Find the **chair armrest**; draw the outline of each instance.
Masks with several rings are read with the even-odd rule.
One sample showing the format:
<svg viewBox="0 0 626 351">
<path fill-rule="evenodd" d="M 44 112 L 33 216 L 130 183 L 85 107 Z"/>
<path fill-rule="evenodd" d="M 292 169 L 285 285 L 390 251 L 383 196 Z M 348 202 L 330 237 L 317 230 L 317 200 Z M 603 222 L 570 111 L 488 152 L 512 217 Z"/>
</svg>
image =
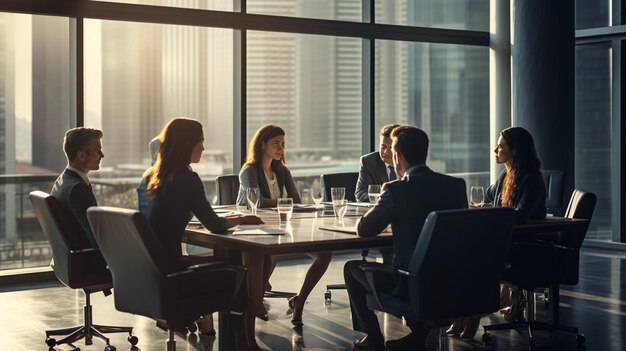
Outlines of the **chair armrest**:
<svg viewBox="0 0 626 351">
<path fill-rule="evenodd" d="M 376 279 L 376 276 L 385 276 L 383 275 L 392 276 L 402 275 L 404 276 L 413 274 L 402 270 L 400 270 L 388 265 L 374 262 L 367 262 L 359 266 L 365 273 L 369 289 L 372 293 L 375 299 L 377 304 L 382 307 L 382 304 L 380 300 L 377 287 L 375 283 Z"/>
<path fill-rule="evenodd" d="M 246 270 L 245 268 L 241 266 L 231 265 L 227 263 L 223 262 L 208 262 L 210 263 L 197 264 L 180 271 L 167 274 L 166 277 L 169 278 L 193 274 L 201 274 L 205 272 L 220 270 L 227 270 L 235 272 L 242 272 Z"/>
<path fill-rule="evenodd" d="M 85 253 L 92 252 L 100 252 L 99 248 L 95 248 L 91 247 L 89 248 L 82 249 L 76 250 L 70 250 L 70 253 L 73 254 Z"/>
</svg>

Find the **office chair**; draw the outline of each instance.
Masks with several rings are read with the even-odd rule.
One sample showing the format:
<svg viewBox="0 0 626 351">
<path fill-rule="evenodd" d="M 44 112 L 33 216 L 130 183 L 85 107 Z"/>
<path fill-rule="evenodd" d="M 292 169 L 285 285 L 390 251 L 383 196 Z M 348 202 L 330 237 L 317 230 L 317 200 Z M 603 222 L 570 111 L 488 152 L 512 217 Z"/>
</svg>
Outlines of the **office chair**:
<svg viewBox="0 0 626 351">
<path fill-rule="evenodd" d="M 85 292 L 84 321 L 83 325 L 54 330 L 47 330 L 45 342 L 50 348 L 60 344 L 70 344 L 84 338 L 86 345 L 91 345 L 94 336 L 105 341 L 106 345 L 105 351 L 112 351 L 116 348 L 112 345 L 104 333 L 129 333 L 128 340 L 134 347 L 138 342 L 138 338 L 132 335 L 132 327 L 118 327 L 98 325 L 93 324 L 90 297 L 92 293 L 101 291 L 107 296 L 111 294 L 112 282 L 110 273 L 99 249 L 91 247 L 80 226 L 68 208 L 54 197 L 42 191 L 33 191 L 29 195 L 34 211 L 49 242 L 53 253 L 53 261 L 51 265 L 58 280 L 68 287 L 75 289 L 81 289 Z M 57 341 L 53 336 L 66 336 Z"/>
<path fill-rule="evenodd" d="M 546 202 L 545 204 L 547 212 L 554 215 L 559 216 L 561 215 L 563 210 L 562 201 L 563 196 L 565 172 L 561 170 L 543 170 L 544 179 L 546 187 Z"/>
<path fill-rule="evenodd" d="M 576 229 L 557 233 L 557 243 L 542 241 L 517 242 L 512 245 L 509 260 L 510 266 L 504 271 L 502 279 L 511 286 L 521 290 L 526 296 L 528 302 L 527 307 L 527 321 L 521 321 L 494 325 L 484 326 L 483 341 L 488 342 L 492 339 L 489 330 L 502 330 L 522 328 L 527 328 L 529 335 L 529 349 L 536 349 L 533 333 L 534 330 L 565 331 L 576 334 L 576 341 L 583 344 L 586 340 L 583 334 L 580 334 L 577 327 L 565 326 L 560 324 L 559 311 L 560 298 L 559 285 L 577 285 L 579 278 L 579 260 L 580 250 L 588 229 L 588 224 Z M 595 206 L 597 198 L 595 194 L 578 189 L 575 189 L 570 200 L 565 216 L 567 218 L 591 219 Z M 539 288 L 549 288 L 552 319 L 550 323 L 536 321 L 534 317 L 534 296 L 533 291 Z"/>
<path fill-rule="evenodd" d="M 236 204 L 240 183 L 239 182 L 239 178 L 237 174 L 229 174 L 229 175 L 216 176 L 216 189 L 217 205 L 231 205 Z"/>
<path fill-rule="evenodd" d="M 408 266 L 403 270 L 379 263 L 366 263 L 360 267 L 365 271 L 370 291 L 365 297 L 369 308 L 412 320 L 427 321 L 429 325 L 448 326 L 453 319 L 495 312 L 499 309 L 500 278 L 506 264 L 511 239 L 514 213 L 512 208 L 499 207 L 493 208 L 434 211 L 428 215 L 420 234 Z M 374 282 L 377 275 L 386 275 L 395 276 L 406 288 L 382 292 Z"/>
<path fill-rule="evenodd" d="M 336 187 L 345 187 L 345 198 L 349 201 L 356 201 L 355 195 L 356 185 L 358 178 L 358 172 L 347 172 L 345 173 L 334 173 L 324 174 L 321 176 L 324 190 L 324 196 L 323 201 L 331 201 L 331 188 Z M 347 288 L 344 282 L 340 284 L 330 284 L 326 285 L 326 290 L 324 296 L 325 302 L 332 302 L 332 290 L 343 290 Z M 363 250 L 361 255 L 364 262 L 365 262 L 369 252 L 368 250 Z"/>
<path fill-rule="evenodd" d="M 358 172 L 347 172 L 345 173 L 333 173 L 325 174 L 321 175 L 322 180 L 324 189 L 324 197 L 323 201 L 331 201 L 331 187 L 345 187 L 345 199 L 349 201 L 356 201 L 355 195 L 356 185 L 358 178 Z"/>
<path fill-rule="evenodd" d="M 115 306 L 117 310 L 148 317 L 156 320 L 167 328 L 169 335 L 167 346 L 168 351 L 175 351 L 174 330 L 183 328 L 196 320 L 202 315 L 216 311 L 242 310 L 240 306 L 235 306 L 235 300 L 244 290 L 240 290 L 245 274 L 245 268 L 220 262 L 201 264 L 186 268 L 180 268 L 168 257 L 145 217 L 137 211 L 110 207 L 90 207 L 87 212 L 87 216 L 97 242 L 109 266 L 115 289 Z"/>
</svg>

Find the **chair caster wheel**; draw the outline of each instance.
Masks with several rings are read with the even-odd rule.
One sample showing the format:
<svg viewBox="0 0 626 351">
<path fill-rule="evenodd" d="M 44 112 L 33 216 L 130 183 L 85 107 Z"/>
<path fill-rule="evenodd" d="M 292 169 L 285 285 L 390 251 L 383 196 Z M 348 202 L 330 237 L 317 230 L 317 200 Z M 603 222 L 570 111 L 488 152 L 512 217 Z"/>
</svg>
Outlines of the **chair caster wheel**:
<svg viewBox="0 0 626 351">
<path fill-rule="evenodd" d="M 49 337 L 48 336 L 45 340 L 45 342 L 50 348 L 54 348 L 52 347 L 56 346 L 56 339 Z"/>
<path fill-rule="evenodd" d="M 582 334 L 577 334 L 576 336 L 576 340 L 578 344 L 582 344 L 586 342 L 586 337 Z"/>
<path fill-rule="evenodd" d="M 488 333 L 484 333 L 482 336 L 482 341 L 486 344 L 490 343 L 492 338 L 491 336 L 492 335 Z"/>
<path fill-rule="evenodd" d="M 193 323 L 192 323 L 187 326 L 186 327 L 190 334 L 191 333 L 195 333 L 198 329 L 198 328 L 195 322 Z"/>
<path fill-rule="evenodd" d="M 137 345 L 138 341 L 138 337 L 137 336 L 129 335 L 127 339 L 129 343 L 133 346 Z"/>
<path fill-rule="evenodd" d="M 107 345 L 104 349 L 104 351 L 116 351 L 116 347 L 112 345 Z"/>
<path fill-rule="evenodd" d="M 329 290 L 327 290 L 324 295 L 324 298 L 325 302 L 331 302 L 332 296 L 331 291 Z"/>
</svg>

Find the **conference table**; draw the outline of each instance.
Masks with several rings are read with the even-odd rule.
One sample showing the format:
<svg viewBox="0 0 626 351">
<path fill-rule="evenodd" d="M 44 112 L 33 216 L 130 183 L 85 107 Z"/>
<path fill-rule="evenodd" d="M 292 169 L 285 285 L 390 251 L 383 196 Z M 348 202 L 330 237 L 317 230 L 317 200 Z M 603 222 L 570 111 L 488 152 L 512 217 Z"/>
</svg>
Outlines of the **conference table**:
<svg viewBox="0 0 626 351">
<path fill-rule="evenodd" d="M 350 207 L 343 221 L 338 221 L 328 209 L 314 212 L 295 212 L 290 221 L 280 221 L 278 213 L 273 210 L 258 210 L 258 214 L 266 224 L 258 226 L 243 226 L 226 234 L 215 234 L 210 232 L 200 224 L 190 223 L 182 240 L 188 244 L 213 248 L 215 256 L 232 264 L 241 264 L 242 253 L 248 251 L 266 255 L 301 254 L 316 252 L 332 252 L 358 250 L 393 246 L 392 235 L 389 229 L 375 237 L 358 237 L 354 230 L 357 219 L 368 210 L 367 207 Z M 548 217 L 541 220 L 530 220 L 523 224 L 515 224 L 513 230 L 513 240 L 525 238 L 533 234 L 540 233 L 587 229 L 590 220 L 555 217 Z M 218 340 L 219 350 L 234 350 L 234 341 L 230 332 L 231 316 L 225 313 L 219 313 L 220 336 Z M 219 207 L 216 212 L 226 215 L 236 212 L 236 207 Z"/>
</svg>

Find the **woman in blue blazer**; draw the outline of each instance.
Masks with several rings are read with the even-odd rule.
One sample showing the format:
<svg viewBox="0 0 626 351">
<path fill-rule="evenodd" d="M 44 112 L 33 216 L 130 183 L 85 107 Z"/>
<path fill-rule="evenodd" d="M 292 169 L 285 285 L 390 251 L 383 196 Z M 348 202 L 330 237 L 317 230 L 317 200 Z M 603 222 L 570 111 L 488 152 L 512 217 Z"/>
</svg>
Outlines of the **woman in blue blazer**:
<svg viewBox="0 0 626 351">
<path fill-rule="evenodd" d="M 173 263 L 181 267 L 185 267 L 214 261 L 213 257 L 182 255 L 181 241 L 189 221 L 194 214 L 209 231 L 216 233 L 225 233 L 228 228 L 241 224 L 262 224 L 260 218 L 253 216 L 234 215 L 222 218 L 216 214 L 207 200 L 201 178 L 191 169 L 190 164 L 199 162 L 204 149 L 203 145 L 204 139 L 202 125 L 197 120 L 186 118 L 175 118 L 166 125 L 159 137 L 160 143 L 154 165 L 147 169 L 138 188 L 139 206 L 141 212 L 146 216 L 162 247 Z M 237 350 L 260 350 L 254 336 L 254 316 L 256 311 L 251 310 L 251 303 L 244 315 L 237 339 Z M 199 326 L 204 334 L 214 334 L 212 315 L 205 315 Z M 213 284 L 217 282 L 198 282 L 198 285 Z"/>
<path fill-rule="evenodd" d="M 502 131 L 494 150 L 496 162 L 505 166 L 497 181 L 486 190 L 486 206 L 500 206 L 513 207 L 515 211 L 515 223 L 521 223 L 529 219 L 543 219 L 546 215 L 545 201 L 546 197 L 546 190 L 539 157 L 531 134 L 525 129 L 521 127 L 510 127 Z M 459 319 L 447 330 L 448 335 L 461 333 L 462 338 L 473 338 L 479 323 L 479 318 L 471 317 Z M 505 317 L 509 320 L 515 320 L 523 310 L 520 299 L 512 297 L 511 290 L 506 284 L 502 284 L 501 291 L 501 307 L 510 305 L 513 300 L 517 300 Z"/>
</svg>

